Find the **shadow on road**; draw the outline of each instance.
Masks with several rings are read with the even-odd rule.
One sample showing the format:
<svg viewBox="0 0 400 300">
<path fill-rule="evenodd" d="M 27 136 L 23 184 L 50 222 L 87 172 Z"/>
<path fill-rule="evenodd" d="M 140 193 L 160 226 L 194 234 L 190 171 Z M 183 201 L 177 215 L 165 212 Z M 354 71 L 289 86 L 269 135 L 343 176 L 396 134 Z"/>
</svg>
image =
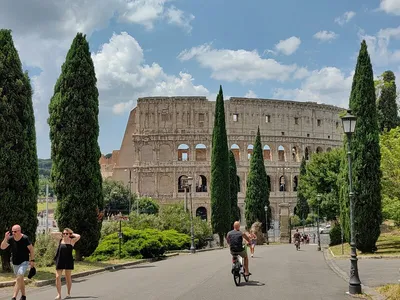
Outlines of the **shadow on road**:
<svg viewBox="0 0 400 300">
<path fill-rule="evenodd" d="M 73 296 L 67 299 L 92 299 L 97 298 L 99 297 L 91 296 Z"/>
<path fill-rule="evenodd" d="M 259 282 L 260 281 L 251 280 L 247 282 L 243 282 L 239 285 L 242 286 L 265 286 L 265 283 Z"/>
<path fill-rule="evenodd" d="M 157 266 L 153 265 L 139 265 L 141 266 L 136 266 L 126 267 L 123 269 L 137 269 L 148 268 L 152 268 Z"/>
</svg>

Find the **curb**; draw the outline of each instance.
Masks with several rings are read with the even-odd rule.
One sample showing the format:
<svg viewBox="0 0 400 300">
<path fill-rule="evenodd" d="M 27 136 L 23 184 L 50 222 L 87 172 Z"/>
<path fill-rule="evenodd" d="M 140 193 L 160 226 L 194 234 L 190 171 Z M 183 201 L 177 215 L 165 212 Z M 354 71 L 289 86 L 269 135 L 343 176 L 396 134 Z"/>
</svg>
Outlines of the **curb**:
<svg viewBox="0 0 400 300">
<path fill-rule="evenodd" d="M 323 253 L 325 261 L 329 267 L 330 267 L 333 272 L 345 281 L 348 282 L 350 278 L 348 274 L 338 267 L 336 263 L 334 262 L 335 256 L 334 256 L 329 248 L 323 248 Z M 365 293 L 373 299 L 376 300 L 385 300 L 386 298 L 382 295 L 380 294 L 372 288 L 363 284 L 361 284 L 363 292 Z M 346 292 L 347 295 L 354 298 L 360 298 L 359 296 L 355 295 L 348 294 L 348 292 Z M 329 252 L 330 252 L 332 257 L 329 257 Z"/>
<path fill-rule="evenodd" d="M 381 255 L 377 256 L 365 255 L 366 256 L 360 255 L 358 253 L 357 258 L 360 259 L 400 259 L 400 255 Z M 332 251 L 329 246 L 329 249 L 330 253 L 334 258 L 341 259 L 347 259 L 348 257 L 349 256 L 343 255 L 334 255 Z"/>
<path fill-rule="evenodd" d="M 180 255 L 176 252 L 167 254 L 163 257 L 157 258 L 143 259 L 131 262 L 113 265 L 108 267 L 100 268 L 88 271 L 80 272 L 81 273 L 72 274 L 72 279 L 77 278 L 83 277 L 107 271 L 115 271 L 127 267 L 137 265 L 154 262 L 172 257 Z M 25 278 L 25 284 L 32 283 L 36 287 L 43 287 L 43 286 L 55 284 L 55 279 L 51 279 L 45 280 L 35 281 Z M 14 286 L 15 280 L 13 281 L 0 282 L 0 288 Z M 63 276 L 61 282 L 65 282 L 65 278 Z"/>
</svg>

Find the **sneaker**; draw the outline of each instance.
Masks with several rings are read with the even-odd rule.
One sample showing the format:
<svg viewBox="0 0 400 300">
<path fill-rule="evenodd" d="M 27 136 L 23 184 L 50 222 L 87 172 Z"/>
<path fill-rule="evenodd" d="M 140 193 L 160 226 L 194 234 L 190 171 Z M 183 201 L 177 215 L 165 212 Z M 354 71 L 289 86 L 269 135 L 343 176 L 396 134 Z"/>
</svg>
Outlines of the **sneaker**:
<svg viewBox="0 0 400 300">
<path fill-rule="evenodd" d="M 16 300 L 16 297 L 12 297 L 11 300 Z"/>
</svg>

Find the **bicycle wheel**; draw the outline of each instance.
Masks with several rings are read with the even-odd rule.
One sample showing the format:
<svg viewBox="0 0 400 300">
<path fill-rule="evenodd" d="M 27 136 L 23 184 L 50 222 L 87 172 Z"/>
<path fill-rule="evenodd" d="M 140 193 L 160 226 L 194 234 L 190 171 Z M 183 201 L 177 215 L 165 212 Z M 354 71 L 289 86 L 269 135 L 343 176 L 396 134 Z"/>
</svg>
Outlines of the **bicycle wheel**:
<svg viewBox="0 0 400 300">
<path fill-rule="evenodd" d="M 233 278 L 236 286 L 239 286 L 241 281 L 241 278 L 240 273 L 236 272 L 233 273 Z"/>
</svg>

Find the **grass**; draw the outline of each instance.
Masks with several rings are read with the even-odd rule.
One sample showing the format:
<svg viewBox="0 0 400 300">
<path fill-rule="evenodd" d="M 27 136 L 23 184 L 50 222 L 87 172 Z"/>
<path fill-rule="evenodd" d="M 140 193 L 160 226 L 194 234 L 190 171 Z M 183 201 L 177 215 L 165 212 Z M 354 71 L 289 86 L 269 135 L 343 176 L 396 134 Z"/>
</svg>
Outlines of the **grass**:
<svg viewBox="0 0 400 300">
<path fill-rule="evenodd" d="M 45 202 L 41 203 L 43 202 L 38 202 L 37 206 L 38 210 L 38 212 L 43 211 L 47 210 L 46 209 L 46 204 Z M 54 210 L 56 208 L 57 204 L 56 202 L 49 202 L 48 205 L 48 209 L 50 210 Z"/>
<path fill-rule="evenodd" d="M 373 254 L 369 253 L 356 253 L 360 256 L 374 256 L 378 257 L 383 255 L 386 256 L 400 256 L 400 228 L 396 228 L 391 226 L 383 225 L 381 231 L 382 232 L 377 242 L 377 246 L 378 250 Z M 342 246 L 338 245 L 330 247 L 331 250 L 334 255 L 339 257 L 344 255 L 347 257 L 350 253 L 350 245 L 346 243 L 344 246 L 344 254 L 342 255 Z"/>
<path fill-rule="evenodd" d="M 74 274 L 84 272 L 107 267 L 123 263 L 126 263 L 136 261 L 136 259 L 124 259 L 120 260 L 116 259 L 117 260 L 112 260 L 101 262 L 93 262 L 81 261 L 75 262 L 74 269 L 71 274 Z M 49 267 L 37 267 L 37 272 L 33 279 L 36 281 L 51 279 L 55 279 L 55 266 Z M 13 281 L 15 278 L 13 273 L 0 273 L 0 282 L 9 281 Z"/>
<path fill-rule="evenodd" d="M 400 300 L 400 284 L 390 284 L 377 288 L 377 291 L 386 297 L 385 299 L 390 300 Z"/>
</svg>

